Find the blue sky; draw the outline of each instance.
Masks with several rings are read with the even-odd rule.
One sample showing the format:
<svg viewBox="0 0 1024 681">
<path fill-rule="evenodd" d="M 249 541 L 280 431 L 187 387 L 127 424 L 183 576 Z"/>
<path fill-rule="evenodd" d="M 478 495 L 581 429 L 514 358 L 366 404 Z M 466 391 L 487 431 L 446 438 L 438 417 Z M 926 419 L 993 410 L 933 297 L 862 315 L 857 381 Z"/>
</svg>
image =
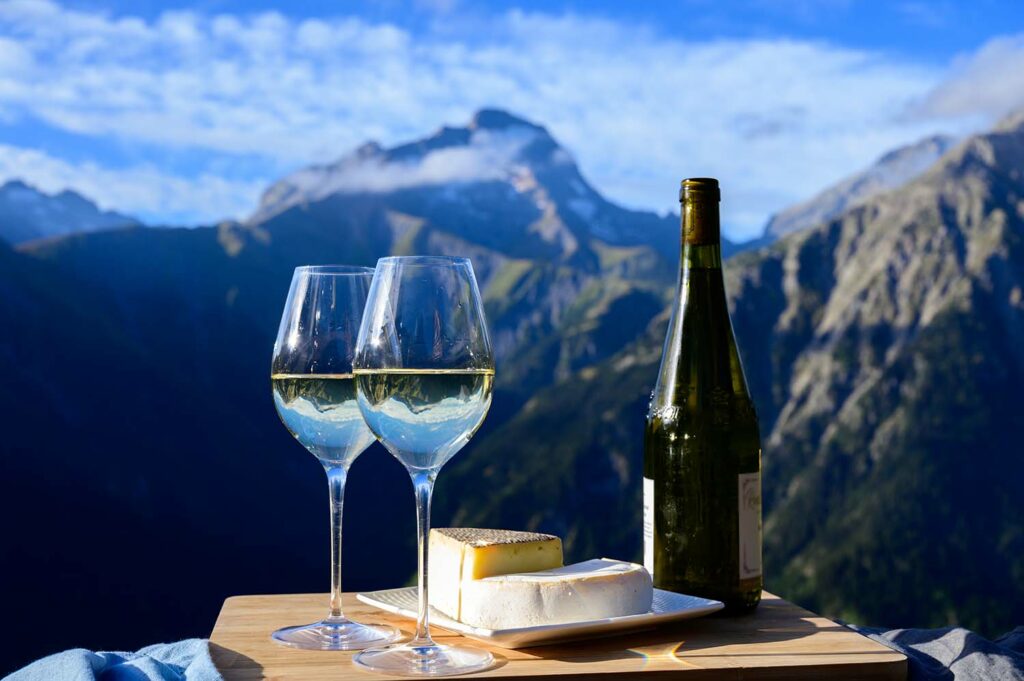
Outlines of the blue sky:
<svg viewBox="0 0 1024 681">
<path fill-rule="evenodd" d="M 0 178 L 21 177 L 50 192 L 70 186 L 109 206 L 158 223 L 198 224 L 251 213 L 268 182 L 308 163 L 331 160 L 370 138 L 388 145 L 427 134 L 442 124 L 462 124 L 481 106 L 500 106 L 545 125 L 574 154 L 587 178 L 610 198 L 631 207 L 670 210 L 680 176 L 715 175 L 723 181 L 725 230 L 736 239 L 756 236 L 771 213 L 854 171 L 893 147 L 939 131 L 963 134 L 983 128 L 1024 102 L 1024 1 L 957 2 L 821 0 L 718 2 L 469 2 L 454 0 L 276 3 L 211 1 L 190 3 L 0 0 Z"/>
</svg>

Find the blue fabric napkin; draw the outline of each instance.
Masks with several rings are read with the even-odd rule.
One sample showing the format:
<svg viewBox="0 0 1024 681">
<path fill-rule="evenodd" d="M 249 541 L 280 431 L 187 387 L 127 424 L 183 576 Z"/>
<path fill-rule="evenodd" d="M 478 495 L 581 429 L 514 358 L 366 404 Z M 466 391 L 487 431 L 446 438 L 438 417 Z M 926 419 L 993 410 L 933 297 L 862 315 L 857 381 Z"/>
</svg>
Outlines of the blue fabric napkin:
<svg viewBox="0 0 1024 681">
<path fill-rule="evenodd" d="M 201 639 L 189 639 L 174 643 L 153 645 L 134 653 L 124 652 L 93 652 L 82 649 L 73 649 L 43 658 L 8 676 L 5 681 L 224 681 L 211 660 L 208 641 Z"/>
<path fill-rule="evenodd" d="M 963 628 L 889 630 L 849 625 L 852 629 L 908 656 L 909 681 L 1024 681 L 1024 625 L 993 641 Z M 211 660 L 208 640 L 190 639 L 176 643 L 149 646 L 135 653 L 109 652 L 94 653 L 83 649 L 70 650 L 41 659 L 7 677 L 7 681 L 224 681 Z"/>
<path fill-rule="evenodd" d="M 889 630 L 849 625 L 856 631 L 906 655 L 908 659 L 908 681 L 1024 681 L 1024 625 L 994 640 L 989 640 L 974 632 L 961 628 L 923 629 L 899 629 Z"/>
</svg>

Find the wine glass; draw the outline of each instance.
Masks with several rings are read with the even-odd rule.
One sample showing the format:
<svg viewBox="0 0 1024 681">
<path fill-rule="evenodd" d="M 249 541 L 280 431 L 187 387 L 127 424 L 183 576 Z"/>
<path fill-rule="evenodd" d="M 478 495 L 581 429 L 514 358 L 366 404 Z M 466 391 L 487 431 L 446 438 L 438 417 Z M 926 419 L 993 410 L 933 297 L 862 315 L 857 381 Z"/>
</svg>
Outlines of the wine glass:
<svg viewBox="0 0 1024 681">
<path fill-rule="evenodd" d="M 402 634 L 391 626 L 360 624 L 347 619 L 342 610 L 341 565 L 343 496 L 348 469 L 354 461 L 374 440 L 357 407 L 352 367 L 356 337 L 373 273 L 373 269 L 347 266 L 308 266 L 295 269 L 274 349 L 271 374 L 274 403 L 281 420 L 294 437 L 321 462 L 326 472 L 330 490 L 331 532 L 331 589 L 329 614 L 325 619 L 311 624 L 283 628 L 273 632 L 272 638 L 281 644 L 297 648 L 323 650 L 354 650 L 396 641 Z"/>
<path fill-rule="evenodd" d="M 428 543 L 431 497 L 436 476 L 443 465 L 466 444 L 480 426 L 490 406 L 494 364 L 477 283 L 470 260 L 463 258 L 414 256 L 379 259 L 362 321 L 353 364 L 357 387 L 358 406 L 371 431 L 410 473 L 416 494 L 418 537 L 418 617 L 415 637 L 405 644 L 365 650 L 353 658 L 356 664 L 377 672 L 414 676 L 443 676 L 481 671 L 493 665 L 493 657 L 488 651 L 468 646 L 439 645 L 431 639 L 428 623 Z"/>
</svg>

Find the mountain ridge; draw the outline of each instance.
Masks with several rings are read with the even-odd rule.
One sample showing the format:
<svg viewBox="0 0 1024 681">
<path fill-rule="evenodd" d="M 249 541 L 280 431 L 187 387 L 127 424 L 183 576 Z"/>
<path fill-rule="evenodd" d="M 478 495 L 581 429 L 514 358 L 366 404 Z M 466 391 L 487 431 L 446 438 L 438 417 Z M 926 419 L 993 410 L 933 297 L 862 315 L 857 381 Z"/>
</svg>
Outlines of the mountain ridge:
<svg viewBox="0 0 1024 681">
<path fill-rule="evenodd" d="M 44 193 L 20 179 L 11 179 L 0 186 L 0 239 L 14 245 L 40 239 L 58 237 L 78 232 L 90 231 L 140 225 L 136 219 L 113 211 L 100 210 L 95 203 L 69 188 L 53 194 Z"/>
<path fill-rule="evenodd" d="M 525 253 L 582 261 L 594 257 L 586 242 L 594 238 L 613 246 L 650 246 L 663 255 L 678 249 L 678 215 L 659 216 L 651 212 L 627 210 L 605 199 L 587 182 L 572 157 L 544 127 L 499 109 L 482 109 L 463 127 L 444 126 L 424 139 L 385 148 L 374 142 L 365 143 L 333 163 L 306 167 L 274 183 L 265 193 L 257 210 L 246 222 L 253 225 L 265 222 L 290 208 L 343 195 L 374 195 L 410 206 L 410 212 L 432 215 L 460 202 L 471 208 L 484 202 L 491 213 L 498 205 L 509 215 L 518 232 L 527 223 L 526 234 L 517 233 Z M 480 239 L 481 227 L 475 223 L 456 231 L 461 237 Z M 737 246 L 724 239 L 724 253 L 732 253 Z M 504 229 L 502 220 L 489 230 Z"/>
<path fill-rule="evenodd" d="M 880 156 L 872 165 L 843 179 L 808 199 L 797 203 L 772 216 L 767 223 L 760 241 L 764 243 L 780 237 L 827 221 L 885 191 L 896 189 L 922 174 L 956 144 L 956 138 L 946 135 L 932 135 L 916 142 L 893 149 Z"/>
</svg>

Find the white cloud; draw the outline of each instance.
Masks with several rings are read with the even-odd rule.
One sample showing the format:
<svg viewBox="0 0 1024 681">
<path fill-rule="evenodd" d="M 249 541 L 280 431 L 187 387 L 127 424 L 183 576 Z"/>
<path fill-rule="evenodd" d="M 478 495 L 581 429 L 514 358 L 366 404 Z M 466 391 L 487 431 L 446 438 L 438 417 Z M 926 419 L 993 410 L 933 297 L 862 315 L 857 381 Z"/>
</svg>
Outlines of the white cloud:
<svg viewBox="0 0 1024 681">
<path fill-rule="evenodd" d="M 975 52 L 962 55 L 955 60 L 949 78 L 929 93 L 912 111 L 922 117 L 973 117 L 986 121 L 1001 117 L 1014 110 L 1024 106 L 1024 33 L 991 39 Z"/>
<path fill-rule="evenodd" d="M 537 134 L 531 130 L 515 128 L 501 131 L 476 130 L 466 146 L 451 147 L 434 150 L 413 162 L 393 161 L 389 162 L 382 159 L 371 159 L 344 164 L 336 169 L 336 173 L 325 173 L 320 169 L 295 173 L 287 178 L 291 184 L 308 192 L 307 196 L 319 197 L 339 191 L 354 192 L 364 191 L 383 192 L 409 187 L 481 180 L 499 179 L 505 177 L 521 151 Z M 308 186 L 306 182 L 316 182 L 318 186 Z"/>
<path fill-rule="evenodd" d="M 71 163 L 35 149 L 0 144 L 0 183 L 9 179 L 22 179 L 44 192 L 51 193 L 70 188 L 95 201 L 102 208 L 125 212 L 155 224 L 209 224 L 218 220 L 249 213 L 266 184 L 266 180 L 234 181 L 204 173 L 196 177 L 184 177 L 166 174 L 149 164 L 117 169 L 104 168 L 92 162 Z"/>
<path fill-rule="evenodd" d="M 481 106 L 501 106 L 545 124 L 577 157 L 584 172 L 607 197 L 634 206 L 662 209 L 674 206 L 676 182 L 683 176 L 716 175 L 723 180 L 725 221 L 737 237 L 755 236 L 769 214 L 863 166 L 889 148 L 962 121 L 933 118 L 962 116 L 950 94 L 925 115 L 905 116 L 913 105 L 941 95 L 944 71 L 824 43 L 780 39 L 685 42 L 647 28 L 573 15 L 556 16 L 511 12 L 478 25 L 452 13 L 422 35 L 392 25 L 345 17 L 293 20 L 273 12 L 249 15 L 166 12 L 153 21 L 68 9 L 49 2 L 0 2 L 0 115 L 39 119 L 65 132 L 207 154 L 223 163 L 242 156 L 264 158 L 268 175 L 311 162 L 325 162 L 370 138 L 389 144 L 420 136 L 444 122 L 462 123 Z M 201 197 L 177 197 L 197 214 L 208 212 Z M 993 86 L 991 98 L 1006 97 Z M 968 81 L 970 66 L 960 66 Z"/>
</svg>

